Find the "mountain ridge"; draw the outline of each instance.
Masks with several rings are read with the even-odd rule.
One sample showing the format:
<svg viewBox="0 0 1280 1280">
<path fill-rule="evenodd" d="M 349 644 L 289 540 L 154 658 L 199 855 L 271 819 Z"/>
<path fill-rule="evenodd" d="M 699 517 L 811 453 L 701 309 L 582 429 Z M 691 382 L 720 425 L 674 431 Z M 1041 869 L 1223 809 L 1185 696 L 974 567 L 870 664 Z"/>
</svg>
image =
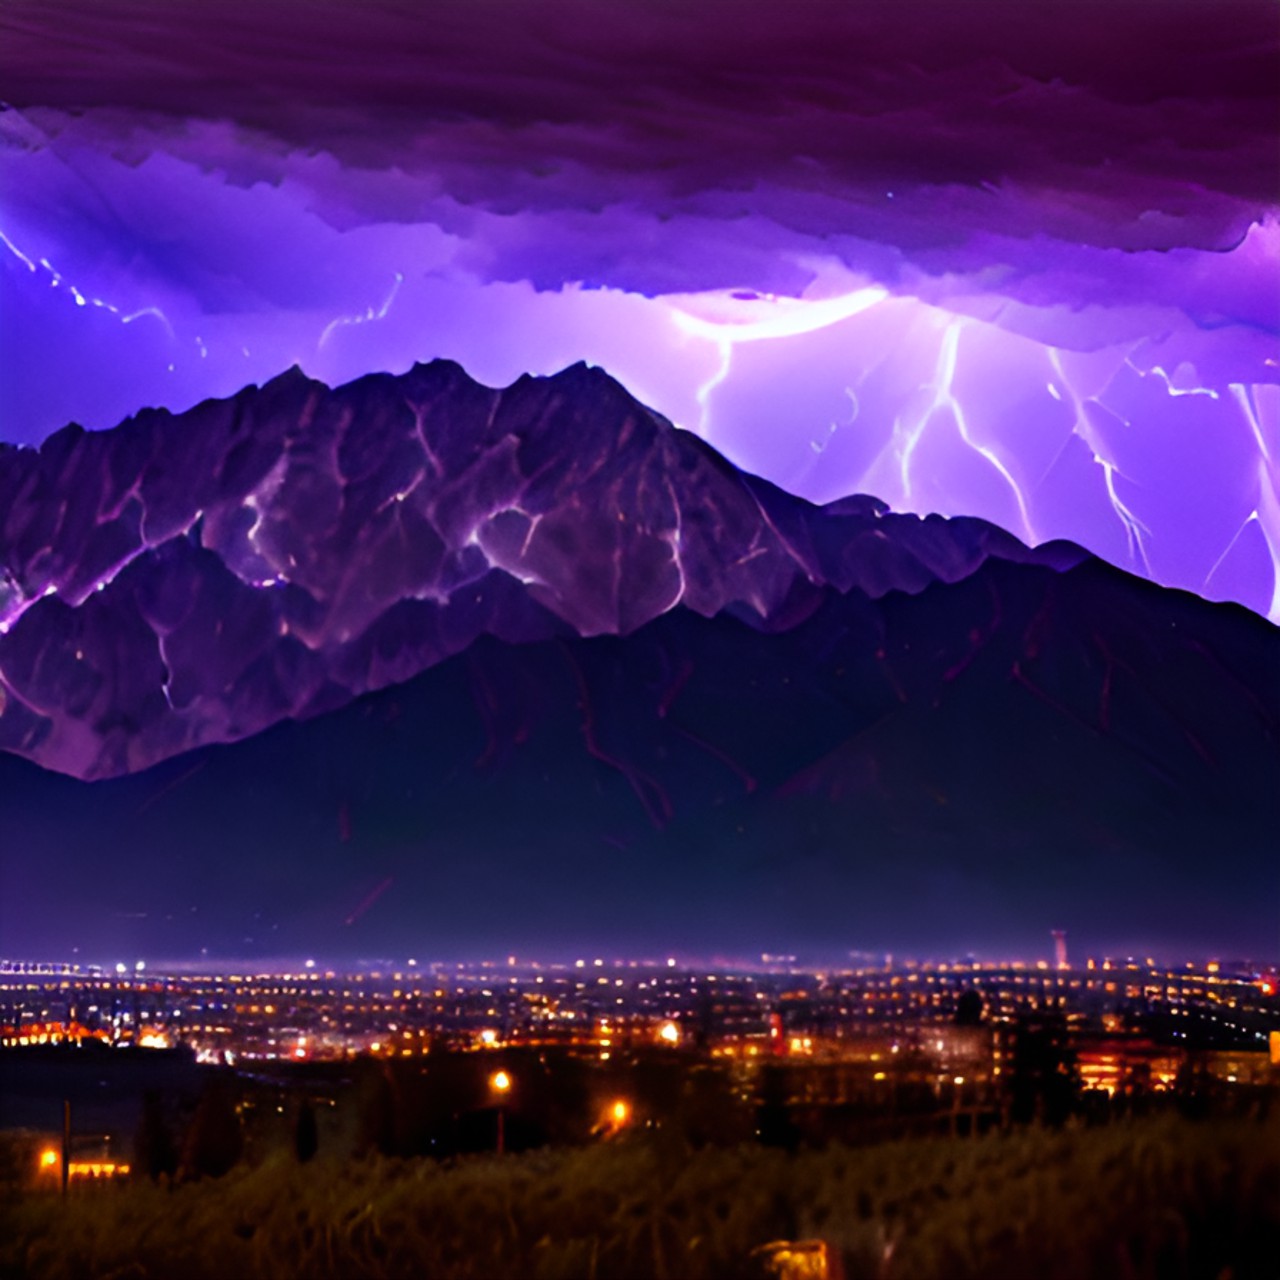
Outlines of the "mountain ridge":
<svg viewBox="0 0 1280 1280">
<path fill-rule="evenodd" d="M 1090 560 L 1066 572 L 990 559 L 964 581 L 873 598 L 826 588 L 819 608 L 788 630 L 765 633 L 739 617 L 671 610 L 627 636 L 561 634 L 515 645 L 487 635 L 429 670 L 306 720 L 285 720 L 243 741 L 205 745 L 129 776 L 86 783 L 0 752 L 0 847 L 9 850 L 0 934 L 35 945 L 55 935 L 107 954 L 389 954 L 506 954 L 559 944 L 611 955 L 618 947 L 824 945 L 924 951 L 1036 947 L 1048 927 L 1068 927 L 1078 945 L 1145 954 L 1172 945 L 1273 954 L 1274 831 L 1280 820 L 1280 704 L 1272 680 L 1280 654 L 1274 630 L 1247 610 L 1214 608 Z M 82 891 L 70 904 L 63 889 L 72 876 Z"/>
<path fill-rule="evenodd" d="M 433 361 L 400 375 L 372 374 L 332 390 L 295 368 L 259 387 L 179 413 L 146 409 L 106 432 L 66 427 L 35 449 L 0 449 L 0 748 L 83 778 L 115 777 L 206 743 L 247 737 L 286 717 L 305 717 L 419 673 L 488 633 L 515 643 L 561 634 L 630 634 L 672 608 L 739 616 L 764 630 L 787 629 L 819 607 L 825 589 L 879 596 L 964 579 L 989 557 L 1068 568 L 1087 557 L 1070 543 L 1030 549 L 982 520 L 895 515 L 873 497 L 855 496 L 818 508 L 736 468 L 704 442 L 643 406 L 605 372 L 580 363 L 546 379 L 527 375 L 502 390 L 483 387 L 451 361 Z"/>
</svg>

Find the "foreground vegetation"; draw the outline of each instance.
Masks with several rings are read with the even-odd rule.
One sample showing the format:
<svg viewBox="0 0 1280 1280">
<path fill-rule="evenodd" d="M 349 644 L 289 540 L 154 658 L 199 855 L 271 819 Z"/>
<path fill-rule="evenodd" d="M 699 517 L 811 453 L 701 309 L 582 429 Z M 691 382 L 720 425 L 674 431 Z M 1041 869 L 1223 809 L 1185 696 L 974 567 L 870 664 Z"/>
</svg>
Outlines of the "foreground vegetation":
<svg viewBox="0 0 1280 1280">
<path fill-rule="evenodd" d="M 354 1280 L 411 1277 L 450 1280 L 731 1280 L 762 1274 L 751 1250 L 770 1239 L 822 1237 L 842 1251 L 848 1280 L 882 1276 L 902 1280 L 1044 1280 L 1271 1277 L 1280 1248 L 1280 1125 L 1251 1118 L 1198 1123 L 1164 1116 L 1059 1134 L 1035 1129 L 970 1139 L 911 1141 L 858 1149 L 836 1147 L 794 1154 L 758 1147 L 693 1149 L 654 1137 L 503 1158 L 473 1157 L 443 1164 L 427 1160 L 318 1158 L 304 1165 L 282 1149 L 223 1178 L 172 1186 L 136 1182 L 69 1198 L 31 1193 L 10 1204 L 0 1239 L 0 1276 L 55 1280 L 258 1277 Z"/>
</svg>

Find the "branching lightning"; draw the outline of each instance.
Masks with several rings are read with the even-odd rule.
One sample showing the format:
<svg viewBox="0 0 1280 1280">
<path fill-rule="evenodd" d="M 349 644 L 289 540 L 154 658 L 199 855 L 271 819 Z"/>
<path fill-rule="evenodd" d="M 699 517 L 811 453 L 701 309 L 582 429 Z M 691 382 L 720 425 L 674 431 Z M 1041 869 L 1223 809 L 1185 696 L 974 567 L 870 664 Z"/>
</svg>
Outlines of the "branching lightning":
<svg viewBox="0 0 1280 1280">
<path fill-rule="evenodd" d="M 1032 492 L 1020 479 L 1015 448 L 993 433 L 999 421 L 987 422 L 987 406 L 964 401 L 956 390 L 962 335 L 976 328 L 988 333 L 988 322 L 908 298 L 893 298 L 894 303 L 918 307 L 924 320 L 911 320 L 912 346 L 932 364 L 932 372 L 912 385 L 870 385 L 870 398 L 891 406 L 892 417 L 867 426 L 886 435 L 881 449 L 845 491 L 867 491 L 912 510 L 925 498 L 919 482 L 921 447 L 940 420 L 953 420 L 959 441 L 997 474 L 1015 500 L 1019 535 L 1033 545 L 1043 536 L 1081 536 L 1076 531 L 1038 529 Z M 1155 378 L 1171 398 L 1199 397 L 1224 407 L 1234 402 L 1255 440 L 1259 457 L 1258 497 L 1255 508 L 1210 569 L 1205 585 L 1214 577 L 1249 523 L 1260 525 L 1272 563 L 1271 617 L 1280 616 L 1280 525 L 1271 446 L 1248 385 L 1236 382 L 1223 388 L 1195 384 L 1197 376 L 1191 365 L 1140 367 L 1131 348 L 1115 350 L 1115 366 L 1101 388 L 1082 392 L 1064 366 L 1065 349 L 1011 336 L 1009 354 L 1016 370 L 1029 369 L 1027 361 L 1048 363 L 1042 394 L 1071 411 L 1073 420 L 1056 455 L 1043 470 L 1040 483 L 1045 483 L 1073 435 L 1087 445 L 1109 506 L 1124 533 L 1129 567 L 1154 577 L 1151 558 L 1153 526 L 1132 497 L 1122 496 L 1122 478 L 1140 485 L 1143 477 L 1125 474 L 1099 414 L 1114 419 L 1117 426 L 1131 427 L 1130 420 L 1107 403 L 1115 374 L 1128 369 L 1142 378 Z M 727 433 L 715 418 L 713 395 L 733 374 L 733 356 L 739 343 L 788 338 L 825 329 L 891 299 L 887 289 L 868 287 L 821 301 L 745 293 L 707 295 L 673 300 L 670 313 L 680 334 L 712 344 L 718 357 L 713 371 L 697 386 L 698 432 L 712 441 Z M 859 396 L 868 394 L 868 374 L 886 359 L 869 329 L 870 348 L 851 351 L 854 376 L 842 369 L 851 405 L 850 421 L 864 421 Z M 842 424 L 833 420 L 826 433 L 807 437 L 808 449 L 817 456 L 826 452 Z M 966 514 L 980 514 L 962 499 Z"/>
<path fill-rule="evenodd" d="M 937 412 L 944 410 L 950 411 L 956 423 L 957 429 L 966 446 L 985 460 L 999 473 L 1013 493 L 1019 512 L 1025 540 L 1032 545 L 1037 541 L 1026 499 L 1016 479 L 993 449 L 974 441 L 970 433 L 965 413 L 953 390 L 960 334 L 966 326 L 974 322 L 964 319 L 954 319 L 945 329 L 938 361 L 938 371 L 933 385 L 935 394 L 933 403 L 921 418 L 922 426 Z"/>
<path fill-rule="evenodd" d="M 698 433 L 708 439 L 711 394 L 727 379 L 731 367 L 733 348 L 740 343 L 777 339 L 811 333 L 853 317 L 884 301 L 890 295 L 884 288 L 869 286 L 840 296 L 819 300 L 792 299 L 766 294 L 752 294 L 747 300 L 732 294 L 707 295 L 681 299 L 672 309 L 672 320 L 683 334 L 714 343 L 720 358 L 716 369 L 699 387 L 696 396 L 700 409 Z M 765 314 L 759 314 L 760 304 L 764 304 Z"/>
<path fill-rule="evenodd" d="M 1121 499 L 1115 487 L 1115 478 L 1118 470 L 1113 460 L 1107 456 L 1107 448 L 1085 410 L 1085 401 L 1075 390 L 1061 365 L 1061 351 L 1048 347 L 1049 362 L 1066 390 L 1066 399 L 1073 411 L 1075 419 L 1070 431 L 1088 446 L 1092 459 L 1102 470 L 1109 503 L 1125 531 L 1130 557 L 1139 559 L 1149 577 L 1151 571 L 1143 535 L 1150 536 L 1150 529 Z M 1056 399 L 1062 400 L 1064 395 L 1051 383 L 1049 389 Z"/>
</svg>

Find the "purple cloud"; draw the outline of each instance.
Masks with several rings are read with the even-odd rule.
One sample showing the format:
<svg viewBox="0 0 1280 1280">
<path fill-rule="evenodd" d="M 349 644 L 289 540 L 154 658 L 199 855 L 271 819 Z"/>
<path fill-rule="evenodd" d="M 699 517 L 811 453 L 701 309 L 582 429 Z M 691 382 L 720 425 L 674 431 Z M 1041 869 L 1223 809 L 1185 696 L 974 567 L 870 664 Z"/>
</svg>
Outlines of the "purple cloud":
<svg viewBox="0 0 1280 1280">
<path fill-rule="evenodd" d="M 7 110 L 0 115 L 0 305 L 4 358 L 0 435 L 33 443 L 69 420 L 105 428 L 147 403 L 177 408 L 269 378 L 294 362 L 329 384 L 446 355 L 492 386 L 587 359 L 606 368 L 643 400 L 752 470 L 817 501 L 870 490 L 900 510 L 980 514 L 1031 540 L 1070 537 L 1134 572 L 1280 617 L 1280 511 L 1274 462 L 1280 449 L 1280 231 L 1275 140 L 1277 23 L 1271 5 L 805 6 L 586 6 L 564 1 L 519 6 L 307 6 L 124 4 L 7 5 L 0 56 Z"/>
</svg>

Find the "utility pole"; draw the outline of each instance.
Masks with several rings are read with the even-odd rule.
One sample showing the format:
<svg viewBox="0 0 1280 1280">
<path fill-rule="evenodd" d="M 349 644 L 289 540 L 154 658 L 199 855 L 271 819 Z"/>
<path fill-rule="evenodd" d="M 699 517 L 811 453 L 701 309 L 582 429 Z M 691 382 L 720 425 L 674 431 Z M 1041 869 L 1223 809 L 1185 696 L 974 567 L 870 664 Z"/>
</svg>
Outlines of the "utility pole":
<svg viewBox="0 0 1280 1280">
<path fill-rule="evenodd" d="M 71 1104 L 69 1099 L 64 1099 L 63 1108 L 62 1154 L 61 1171 L 61 1191 L 64 1199 L 68 1193 L 71 1138 Z"/>
</svg>

